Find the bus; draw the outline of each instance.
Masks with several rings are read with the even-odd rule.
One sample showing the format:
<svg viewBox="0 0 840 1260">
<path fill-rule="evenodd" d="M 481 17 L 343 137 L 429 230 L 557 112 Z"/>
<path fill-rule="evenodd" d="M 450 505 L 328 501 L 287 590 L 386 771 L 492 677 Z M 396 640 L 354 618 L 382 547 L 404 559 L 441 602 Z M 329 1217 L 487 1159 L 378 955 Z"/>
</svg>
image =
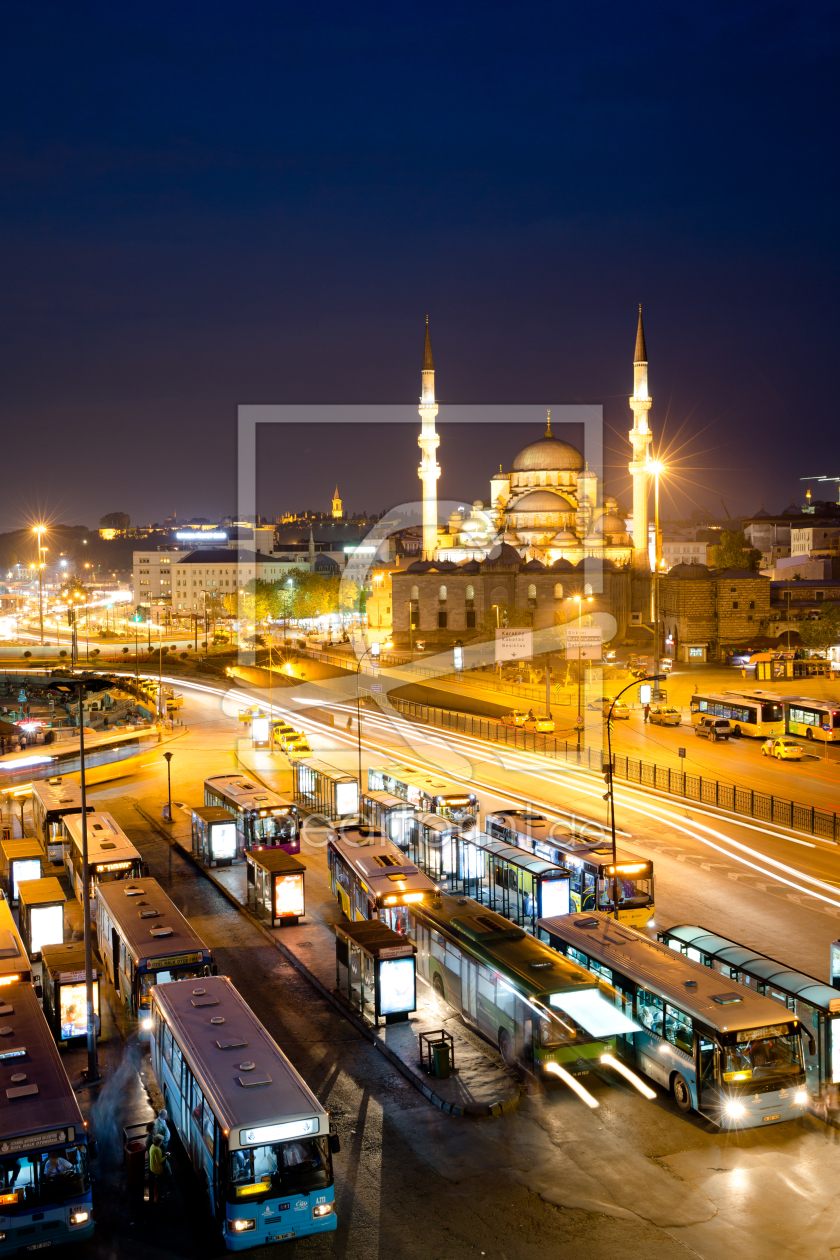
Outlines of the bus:
<svg viewBox="0 0 840 1260">
<path fill-rule="evenodd" d="M 611 983 L 626 1012 L 640 1029 L 631 1036 L 623 1036 L 618 1049 L 623 1058 L 672 1094 L 681 1112 L 697 1111 L 722 1128 L 758 1127 L 802 1116 L 809 1106 L 801 1037 L 805 1031 L 797 1017 L 791 1017 L 777 1003 L 625 925 L 617 923 L 608 915 L 596 911 L 584 917 L 569 915 L 539 920 L 539 934 L 563 957 L 574 961 Z"/>
<path fill-rule="evenodd" d="M 470 897 L 535 935 L 538 918 L 567 913 L 571 907 L 571 878 L 569 869 L 480 832 L 473 831 L 457 836 L 455 844 L 457 858 L 456 869 L 446 881 L 447 892 Z"/>
<path fill-rule="evenodd" d="M 415 807 L 402 798 L 386 791 L 371 791 L 360 796 L 359 809 L 360 815 L 367 823 L 385 830 L 392 841 L 399 847 L 404 849 L 408 847 L 411 831 L 412 820 L 415 814 Z"/>
<path fill-rule="evenodd" d="M 572 906 L 576 911 L 599 909 L 611 913 L 614 909 L 614 889 L 618 886 L 618 917 L 620 921 L 642 927 L 654 918 L 655 911 L 653 863 L 619 848 L 616 853 L 617 861 L 614 867 L 612 844 L 605 836 L 599 837 L 573 835 L 567 825 L 532 810 L 504 807 L 486 815 L 485 828 L 487 834 L 569 870 L 571 878 L 570 890 Z"/>
<path fill-rule="evenodd" d="M 402 766 L 397 765 L 390 767 L 368 769 L 368 790 L 389 792 L 411 803 L 424 811 L 435 812 L 464 825 L 476 825 L 478 818 L 478 807 L 476 794 L 468 791 L 455 782 L 429 770 L 415 770 Z"/>
<path fill-rule="evenodd" d="M 48 780 L 33 781 L 31 806 L 33 822 L 36 834 L 41 842 L 50 861 L 61 864 L 64 860 L 64 835 L 61 823 L 66 814 L 81 814 L 81 788 L 72 778 L 53 777 Z M 95 805 L 87 805 L 87 814 L 95 812 Z"/>
<path fill-rule="evenodd" d="M 561 959 L 548 945 L 476 901 L 442 894 L 437 900 L 411 906 L 412 938 L 417 946 L 417 970 L 438 996 L 456 1009 L 468 1024 L 498 1048 L 506 1063 L 538 1075 L 552 1062 L 571 1070 L 589 1067 L 615 1049 L 615 1036 L 632 1032 L 638 1027 L 615 1005 L 612 991 L 599 978 L 571 960 Z"/>
<path fill-rule="evenodd" d="M 298 807 L 276 793 L 249 781 L 243 774 L 223 774 L 209 777 L 204 782 L 205 806 L 213 806 L 225 809 L 236 821 L 236 859 L 242 861 L 247 850 L 278 847 L 291 854 L 298 854 L 300 850 Z"/>
<path fill-rule="evenodd" d="M 752 692 L 697 693 L 690 697 L 691 723 L 696 726 L 704 715 L 714 716 L 729 719 L 733 736 L 737 738 L 743 735 L 759 738 L 776 737 L 785 733 L 784 712 L 780 697 L 773 697 L 771 693 Z"/>
<path fill-rule="evenodd" d="M 412 818 L 409 833 L 409 841 L 405 850 L 410 858 L 438 885 L 457 870 L 457 839 L 462 833 L 462 825 L 438 813 L 417 811 Z"/>
<path fill-rule="evenodd" d="M 437 896 L 437 888 L 379 828 L 356 823 L 331 830 L 329 834 L 327 851 L 331 888 L 346 918 L 352 921 L 380 919 L 395 931 L 406 934 L 409 928 L 409 907 Z"/>
<path fill-rule="evenodd" d="M 331 1133 L 329 1115 L 226 976 L 209 977 L 199 985 L 166 983 L 152 989 L 150 1061 L 171 1120 L 200 1181 L 206 1204 L 220 1226 L 226 1247 L 235 1251 L 336 1229 L 332 1156 L 340 1149 L 337 1135 Z"/>
<path fill-rule="evenodd" d="M 8 901 L 4 897 L 0 902 L 0 991 L 2 995 L 0 1002 L 8 1001 L 8 986 L 26 983 L 31 985 L 33 978 L 29 956 L 23 944 Z"/>
<path fill-rule="evenodd" d="M 836 742 L 840 737 L 840 705 L 834 702 L 801 696 L 784 696 L 787 734 L 803 737 L 807 740 L 819 740 L 825 742 Z"/>
<path fill-rule="evenodd" d="M 75 1094 L 32 985 L 19 983 L 11 993 L 4 993 L 3 1020 L 4 1043 L 0 1055 L 11 1075 L 9 1087 L 0 1091 L 0 1170 L 3 1179 L 0 1197 L 0 1255 L 37 1250 L 91 1238 L 94 1226 L 86 1128 Z"/>
<path fill-rule="evenodd" d="M 98 885 L 132 879 L 141 878 L 146 868 L 138 852 L 110 814 L 95 812 L 87 816 L 87 839 L 90 907 L 91 921 L 95 921 L 95 890 Z M 82 872 L 82 814 L 66 815 L 62 824 L 69 842 L 65 846 L 65 864 L 71 887 L 81 904 L 83 895 Z"/>
<path fill-rule="evenodd" d="M 197 979 L 214 973 L 215 965 L 211 951 L 175 906 L 156 880 L 146 877 L 141 880 L 97 885 L 95 920 L 99 950 L 105 973 L 130 1018 L 139 1022 L 140 1041 L 148 1041 L 150 1026 L 151 987 L 159 983 Z"/>
</svg>

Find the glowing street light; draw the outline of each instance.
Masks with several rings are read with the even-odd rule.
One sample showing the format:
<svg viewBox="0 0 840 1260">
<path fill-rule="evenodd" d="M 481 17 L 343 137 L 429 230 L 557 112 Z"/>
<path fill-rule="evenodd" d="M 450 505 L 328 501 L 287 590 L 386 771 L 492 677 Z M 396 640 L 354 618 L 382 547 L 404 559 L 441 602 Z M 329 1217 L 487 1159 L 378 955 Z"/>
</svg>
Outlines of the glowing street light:
<svg viewBox="0 0 840 1260">
<path fill-rule="evenodd" d="M 654 531 L 654 557 L 652 593 L 654 632 L 654 650 L 653 671 L 654 675 L 659 674 L 660 656 L 659 604 L 659 575 L 662 565 L 662 550 L 659 511 L 659 492 L 660 476 L 668 472 L 668 466 L 658 458 L 648 461 L 647 470 L 654 480 L 654 506 L 655 510 Z"/>
</svg>

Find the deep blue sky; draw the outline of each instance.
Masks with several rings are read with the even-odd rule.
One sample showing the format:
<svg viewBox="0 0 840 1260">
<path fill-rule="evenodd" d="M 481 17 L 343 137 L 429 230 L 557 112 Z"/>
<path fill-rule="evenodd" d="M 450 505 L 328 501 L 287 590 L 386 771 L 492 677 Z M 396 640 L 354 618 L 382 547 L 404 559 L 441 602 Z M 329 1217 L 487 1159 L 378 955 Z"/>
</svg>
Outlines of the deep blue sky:
<svg viewBox="0 0 840 1260">
<path fill-rule="evenodd" d="M 424 315 L 431 313 L 440 402 L 604 401 L 617 464 L 625 464 L 636 306 L 644 301 L 655 429 L 683 430 L 695 504 L 780 510 L 809 473 L 840 474 L 837 434 L 837 8 L 827 3 L 443 4 L 77 3 L 7 0 L 0 10 L 0 406 L 4 478 L 0 528 L 13 528 L 42 507 L 56 519 L 94 524 L 104 511 L 125 510 L 137 521 L 234 509 L 235 404 L 294 401 L 403 402 L 418 397 Z M 307 432 L 264 447 L 262 508 L 325 507 L 337 479 L 349 509 L 375 510 L 417 493 L 415 436 L 408 431 L 313 442 Z M 474 430 L 446 438 L 440 494 L 471 499 L 487 493 L 486 478 L 521 445 L 519 432 L 475 441 Z"/>
</svg>

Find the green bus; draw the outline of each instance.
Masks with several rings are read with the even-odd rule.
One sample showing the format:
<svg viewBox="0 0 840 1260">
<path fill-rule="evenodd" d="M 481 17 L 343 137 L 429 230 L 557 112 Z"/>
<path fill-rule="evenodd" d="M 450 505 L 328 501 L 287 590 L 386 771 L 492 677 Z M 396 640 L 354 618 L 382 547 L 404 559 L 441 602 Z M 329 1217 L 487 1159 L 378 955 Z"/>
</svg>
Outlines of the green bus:
<svg viewBox="0 0 840 1260">
<path fill-rule="evenodd" d="M 473 899 L 443 896 L 410 908 L 412 926 L 410 935 L 417 945 L 417 972 L 437 993 L 460 1013 L 466 1023 L 497 1047 L 506 1062 L 538 1075 L 553 1062 L 569 1071 L 594 1066 L 604 1054 L 615 1054 L 615 1039 L 640 1029 L 615 1003 L 614 990 L 604 981 Z"/>
</svg>

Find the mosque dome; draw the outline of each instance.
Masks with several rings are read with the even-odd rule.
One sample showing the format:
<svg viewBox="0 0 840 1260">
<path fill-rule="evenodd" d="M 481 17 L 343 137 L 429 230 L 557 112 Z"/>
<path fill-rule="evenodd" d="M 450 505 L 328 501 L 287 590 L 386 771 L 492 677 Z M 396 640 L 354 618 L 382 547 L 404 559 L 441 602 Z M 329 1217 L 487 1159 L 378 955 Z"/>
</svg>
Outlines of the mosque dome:
<svg viewBox="0 0 840 1260">
<path fill-rule="evenodd" d="M 552 545 L 571 546 L 577 545 L 579 540 L 573 532 L 567 529 L 561 529 L 553 536 Z"/>
<path fill-rule="evenodd" d="M 512 514 L 523 512 L 555 512 L 567 513 L 574 512 L 574 508 L 565 497 L 550 490 L 541 488 L 525 494 L 523 497 L 508 505 L 506 511 Z"/>
<path fill-rule="evenodd" d="M 607 534 L 626 533 L 626 524 L 624 519 L 617 515 L 613 514 L 605 514 L 596 521 L 592 531 L 595 533 L 603 533 Z"/>
<path fill-rule="evenodd" d="M 485 563 L 493 566 L 506 565 L 511 565 L 520 566 L 521 562 L 521 557 L 514 547 L 505 542 L 493 547 L 486 558 Z"/>
<path fill-rule="evenodd" d="M 540 561 L 535 558 L 523 566 L 522 571 L 530 573 L 533 572 L 543 572 L 546 570 L 546 566 Z"/>
<path fill-rule="evenodd" d="M 555 572 L 566 572 L 573 571 L 575 567 L 570 561 L 564 558 L 558 558 L 550 567 L 550 571 Z"/>
<path fill-rule="evenodd" d="M 583 468 L 583 456 L 575 447 L 551 435 L 550 424 L 545 436 L 522 449 L 514 459 L 511 472 L 578 471 Z"/>
</svg>

